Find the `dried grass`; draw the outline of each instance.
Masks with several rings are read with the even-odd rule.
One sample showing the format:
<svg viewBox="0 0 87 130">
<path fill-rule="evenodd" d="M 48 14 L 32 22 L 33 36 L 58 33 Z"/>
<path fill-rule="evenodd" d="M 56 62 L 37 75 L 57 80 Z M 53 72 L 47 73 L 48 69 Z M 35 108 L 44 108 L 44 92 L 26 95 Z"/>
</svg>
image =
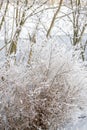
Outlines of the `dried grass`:
<svg viewBox="0 0 87 130">
<path fill-rule="evenodd" d="M 74 63 L 70 60 L 66 58 L 64 59 L 65 55 L 64 57 L 58 56 L 58 60 L 56 59 L 55 65 L 53 61 L 51 63 L 48 70 L 46 66 L 42 64 L 35 64 L 31 66 L 33 67 L 23 67 L 22 65 L 18 66 L 14 65 L 12 66 L 7 70 L 3 67 L 0 71 L 1 71 L 0 76 L 0 130 L 57 130 L 57 128 L 63 128 L 64 125 L 77 118 L 78 114 L 74 115 L 77 111 L 79 111 L 85 107 L 86 105 L 86 94 L 85 96 L 86 90 L 86 86 L 87 82 L 86 71 L 85 71 L 76 63 Z"/>
</svg>

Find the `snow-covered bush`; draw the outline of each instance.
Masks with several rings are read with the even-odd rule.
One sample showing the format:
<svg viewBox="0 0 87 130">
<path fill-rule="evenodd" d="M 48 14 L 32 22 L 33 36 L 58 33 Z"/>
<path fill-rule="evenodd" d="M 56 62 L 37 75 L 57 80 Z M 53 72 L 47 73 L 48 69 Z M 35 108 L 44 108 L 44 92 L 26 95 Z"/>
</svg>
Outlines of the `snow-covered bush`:
<svg viewBox="0 0 87 130">
<path fill-rule="evenodd" d="M 34 52 L 31 60 L 31 64 L 26 66 L 22 64 L 20 65 L 16 65 L 12 64 L 7 69 L 5 65 L 1 66 L 0 73 L 0 130 L 4 130 L 2 129 L 9 130 L 52 130 L 63 129 L 64 125 L 72 121 L 76 120 L 81 113 L 82 110 L 86 108 L 86 103 L 87 81 L 87 73 L 85 69 L 82 69 L 81 65 L 71 57 L 71 53 L 67 54 L 65 49 L 60 47 L 56 44 L 51 44 L 51 40 L 42 47 L 42 48 L 35 45 L 34 50 Z"/>
</svg>

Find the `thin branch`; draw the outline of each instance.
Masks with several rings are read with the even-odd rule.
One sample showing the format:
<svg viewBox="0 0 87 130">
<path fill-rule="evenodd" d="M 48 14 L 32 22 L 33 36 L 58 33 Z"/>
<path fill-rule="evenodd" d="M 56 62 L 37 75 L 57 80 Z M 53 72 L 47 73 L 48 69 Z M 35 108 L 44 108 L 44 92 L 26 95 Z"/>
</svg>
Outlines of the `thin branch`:
<svg viewBox="0 0 87 130">
<path fill-rule="evenodd" d="M 63 0 L 60 0 L 59 6 L 53 17 L 52 21 L 49 28 L 46 36 L 47 36 L 48 39 L 48 35 L 49 36 L 54 24 L 56 17 L 59 12 L 61 8 L 61 6 L 63 2 Z"/>
</svg>

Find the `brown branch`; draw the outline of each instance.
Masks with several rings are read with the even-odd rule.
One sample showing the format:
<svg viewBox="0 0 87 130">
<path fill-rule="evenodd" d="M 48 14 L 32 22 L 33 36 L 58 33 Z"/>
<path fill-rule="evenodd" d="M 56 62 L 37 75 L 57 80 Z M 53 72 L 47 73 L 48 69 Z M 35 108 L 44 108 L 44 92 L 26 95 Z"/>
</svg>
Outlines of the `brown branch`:
<svg viewBox="0 0 87 130">
<path fill-rule="evenodd" d="M 7 11 L 9 3 L 10 2 L 7 2 L 4 14 L 1 20 L 0 27 L 0 31 L 4 22 Z"/>
<path fill-rule="evenodd" d="M 48 37 L 53 27 L 56 17 L 59 12 L 61 8 L 61 6 L 63 2 L 63 0 L 60 0 L 59 6 L 53 17 L 52 21 L 49 28 L 46 36 Z"/>
</svg>

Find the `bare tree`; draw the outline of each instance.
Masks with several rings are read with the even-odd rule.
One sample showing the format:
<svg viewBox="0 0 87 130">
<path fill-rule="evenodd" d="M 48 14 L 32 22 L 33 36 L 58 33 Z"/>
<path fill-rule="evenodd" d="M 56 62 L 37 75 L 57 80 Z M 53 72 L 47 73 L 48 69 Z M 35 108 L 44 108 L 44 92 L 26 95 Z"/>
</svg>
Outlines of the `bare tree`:
<svg viewBox="0 0 87 130">
<path fill-rule="evenodd" d="M 86 45 L 86 43 L 83 43 L 83 38 L 85 31 L 87 27 L 87 23 L 86 19 L 87 17 L 86 12 L 83 12 L 84 8 L 85 7 L 86 7 L 86 3 L 85 6 L 83 5 L 82 1 L 78 0 L 73 0 L 75 1 L 71 0 L 70 0 L 70 4 L 72 12 L 72 17 L 70 22 L 72 23 L 73 34 L 72 39 L 72 45 L 76 47 L 75 48 L 76 50 L 80 49 L 81 53 L 80 54 L 82 60 L 84 61 L 85 59 L 85 54 L 84 56 Z M 79 45 L 79 49 L 78 47 Z"/>
</svg>

